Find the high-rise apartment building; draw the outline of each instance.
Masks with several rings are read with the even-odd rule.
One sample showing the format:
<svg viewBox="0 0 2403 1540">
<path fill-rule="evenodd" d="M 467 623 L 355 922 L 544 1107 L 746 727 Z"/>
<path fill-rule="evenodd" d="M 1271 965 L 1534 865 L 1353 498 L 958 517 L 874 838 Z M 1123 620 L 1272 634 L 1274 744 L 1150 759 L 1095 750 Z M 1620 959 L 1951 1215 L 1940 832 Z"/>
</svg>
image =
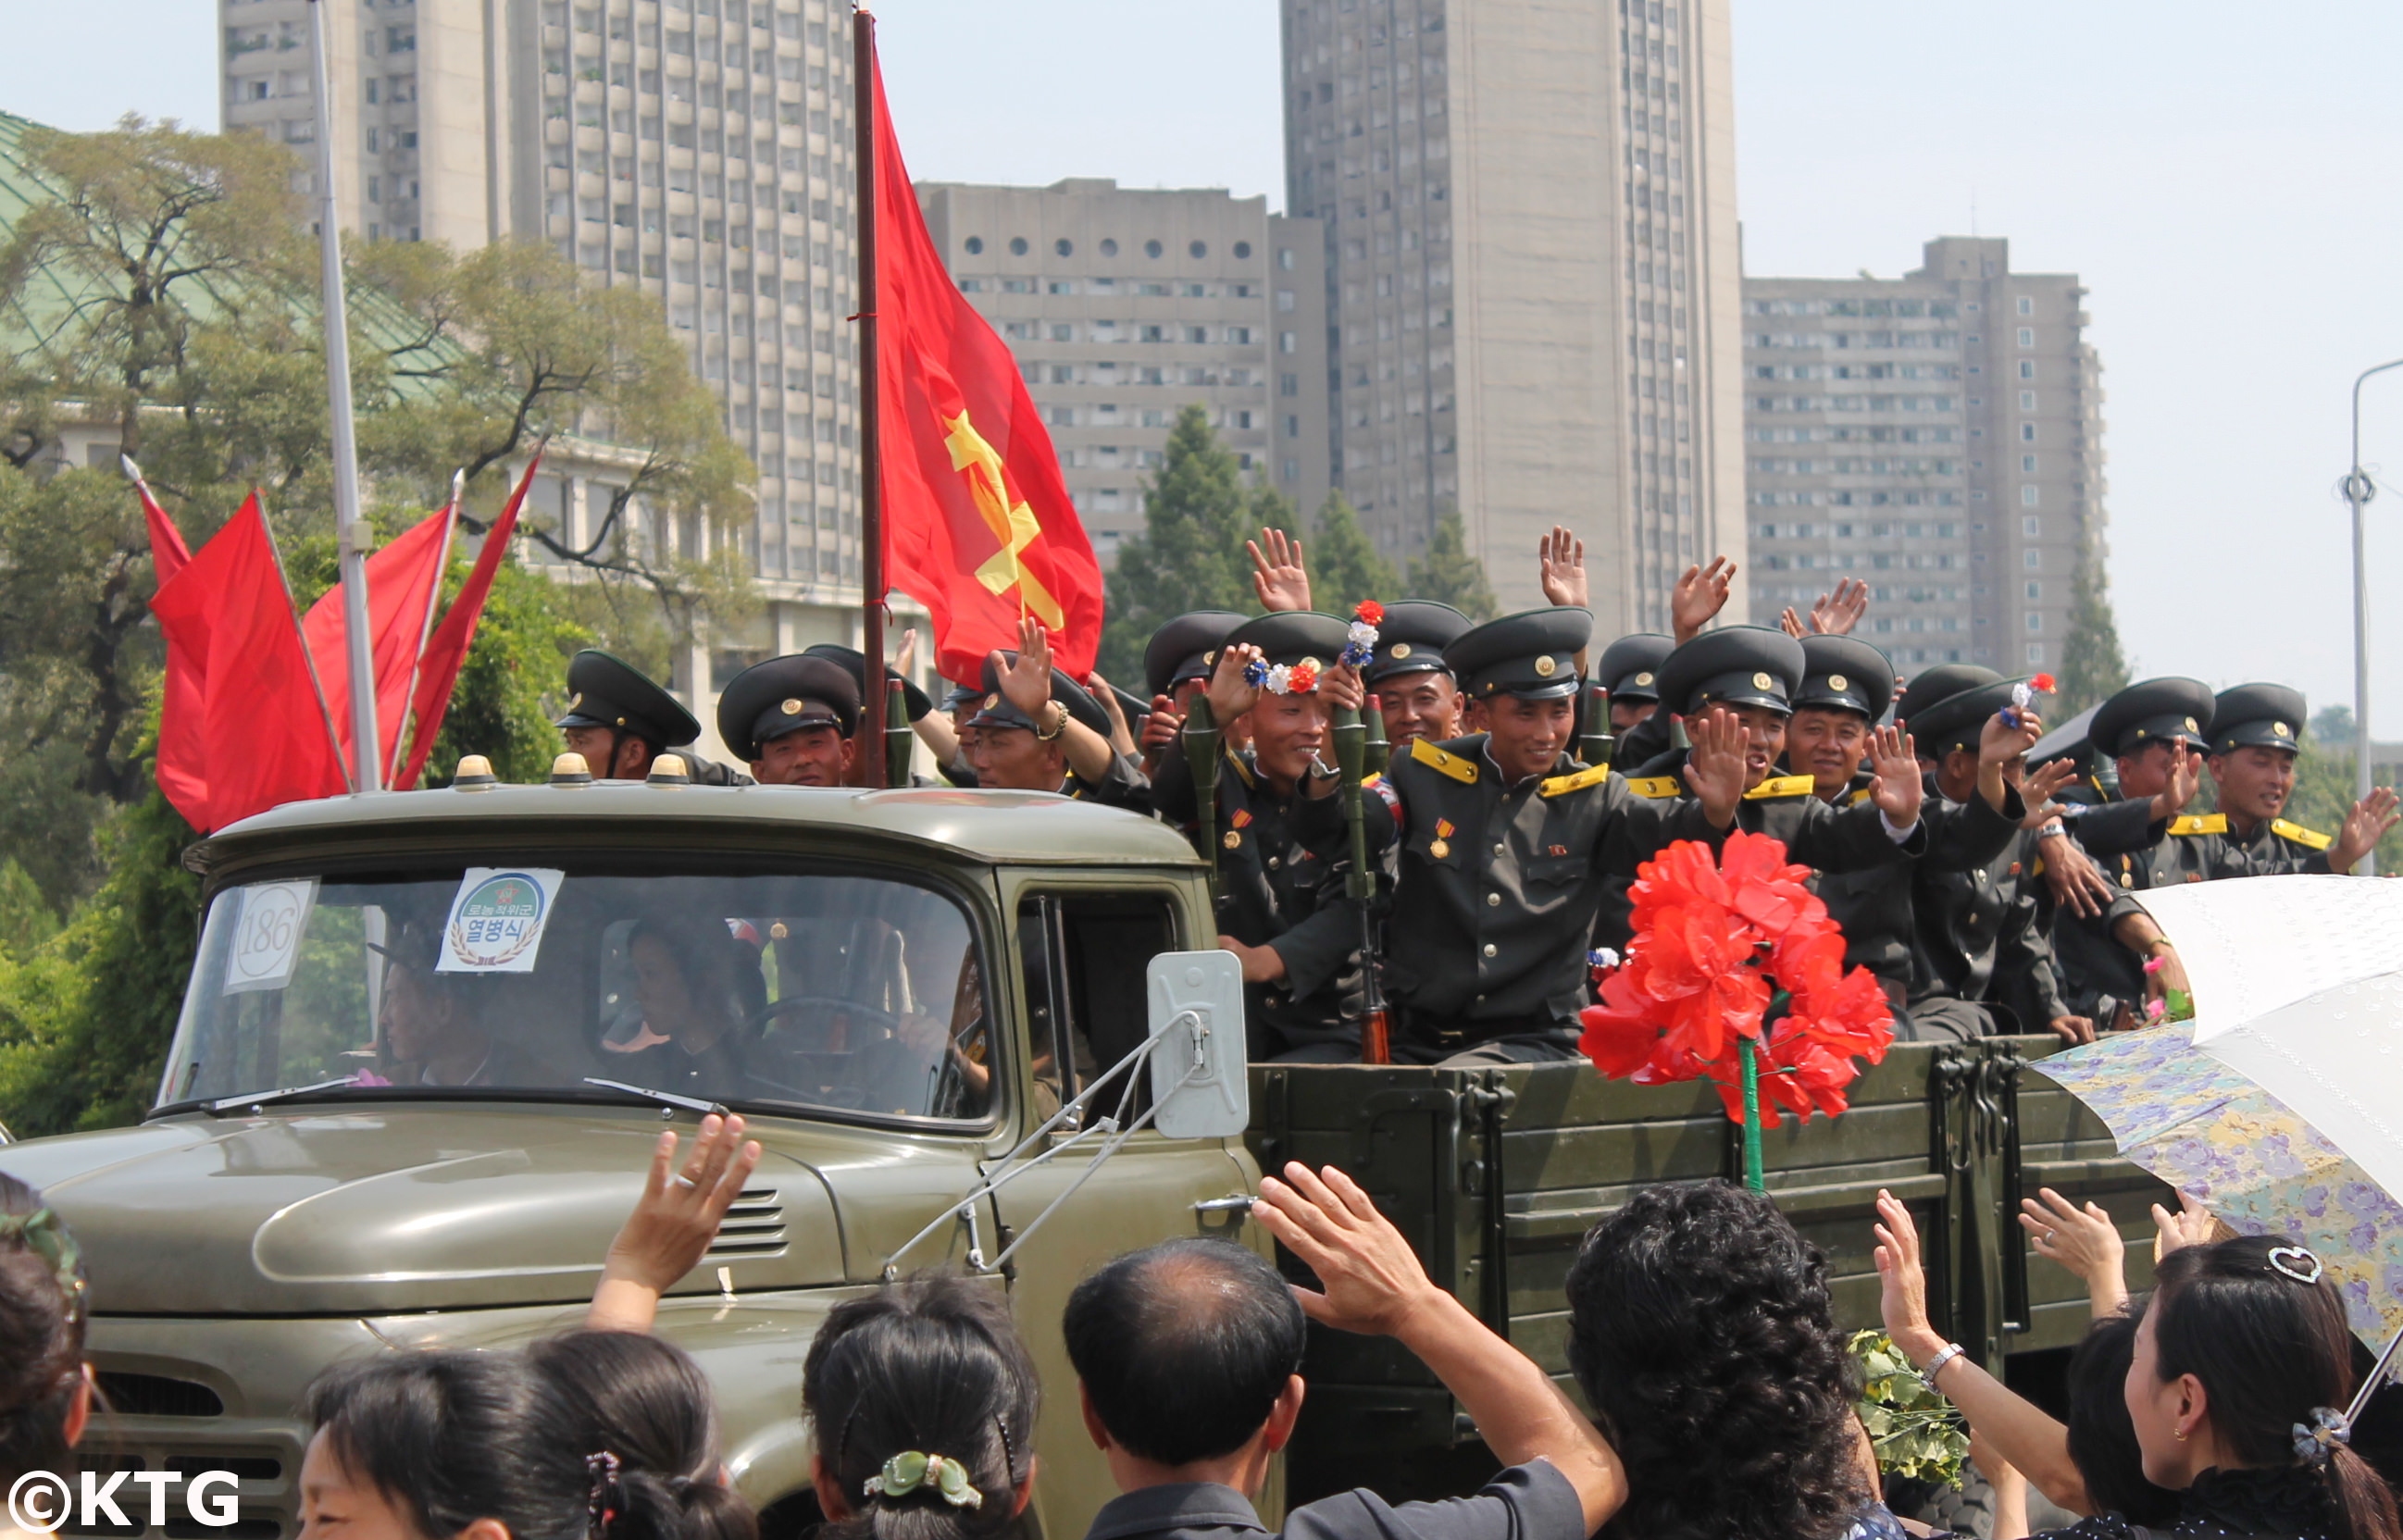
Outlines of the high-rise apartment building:
<svg viewBox="0 0 2403 1540">
<path fill-rule="evenodd" d="M 826 602 L 857 577 L 856 393 L 854 337 L 853 95 L 848 8 L 830 0 L 326 0 L 338 192 L 344 227 L 366 237 L 441 240 L 465 250 L 503 238 L 549 242 L 600 283 L 633 286 L 660 299 L 704 381 L 726 401 L 728 428 L 759 468 L 757 520 L 745 541 L 769 600 Z M 220 0 L 225 126 L 267 132 L 314 160 L 313 76 L 308 45 L 309 0 Z"/>
<path fill-rule="evenodd" d="M 1243 465 L 1293 501 L 1306 520 L 1328 491 L 1324 258 L 1320 222 L 1270 215 L 1265 198 L 1235 199 L 1223 189 L 1133 190 L 1107 179 L 1068 179 L 1044 188 L 925 183 L 917 188 L 933 237 L 963 291 L 1008 342 L 1043 415 L 1081 520 L 1106 567 L 1122 538 L 1143 529 L 1142 481 L 1159 464 L 1180 409 L 1199 403 Z"/>
<path fill-rule="evenodd" d="M 1383 547 L 1397 557 L 1418 548 L 1443 510 L 1456 506 L 1505 605 L 1540 603 L 1533 560 L 1539 536 L 1559 521 L 1583 535 L 1602 631 L 1665 628 L 1669 585 L 1688 563 L 1743 548 L 1739 343 L 1740 269 L 1734 204 L 1729 0 L 1283 0 L 1288 213 L 1317 217 L 1327 229 L 1332 473 Z"/>
<path fill-rule="evenodd" d="M 1748 278 L 1743 284 L 1745 429 L 1754 575 L 1750 617 L 1767 625 L 1789 604 L 1801 612 L 1843 576 L 1869 583 L 1872 607 L 1861 631 L 1906 671 L 1941 661 L 1977 662 L 2009 673 L 2061 666 L 2077 561 L 2105 554 L 2100 364 L 2083 336 L 2085 290 L 2074 274 L 2012 272 L 2004 239 L 1944 238 L 1925 243 L 1922 267 L 1897 280 Z"/>
</svg>

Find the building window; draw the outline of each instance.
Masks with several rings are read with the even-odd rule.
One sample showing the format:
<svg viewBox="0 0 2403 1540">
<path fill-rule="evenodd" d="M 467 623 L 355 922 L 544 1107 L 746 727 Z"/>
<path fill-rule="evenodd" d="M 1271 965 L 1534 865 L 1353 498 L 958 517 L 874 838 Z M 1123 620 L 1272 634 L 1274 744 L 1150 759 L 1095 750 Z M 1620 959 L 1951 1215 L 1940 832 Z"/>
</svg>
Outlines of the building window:
<svg viewBox="0 0 2403 1540">
<path fill-rule="evenodd" d="M 2021 456 L 2021 466 L 2023 474 L 2035 474 L 2038 469 L 2038 461 L 2037 456 L 2031 454 Z"/>
<path fill-rule="evenodd" d="M 2035 330 L 2031 327 L 2021 326 L 2017 329 L 2018 345 L 2021 347 L 2033 347 L 2035 343 Z"/>
<path fill-rule="evenodd" d="M 2019 378 L 2024 381 L 2033 381 L 2035 377 L 2035 364 L 2030 360 L 2021 360 L 2018 365 Z"/>
<path fill-rule="evenodd" d="M 2036 424 L 2030 423 L 2022 423 L 2021 426 L 2021 438 L 2022 442 L 2034 443 L 2037 438 L 2037 431 Z"/>
<path fill-rule="evenodd" d="M 1293 271 L 1296 265 L 1295 255 L 1291 248 L 1280 248 L 1277 254 L 1277 266 L 1284 271 Z"/>
<path fill-rule="evenodd" d="M 2023 564 L 2026 569 L 2031 571 L 2041 570 L 2041 554 L 2039 550 L 2031 548 L 2023 553 Z"/>
<path fill-rule="evenodd" d="M 1104 257 L 1116 257 L 1118 252 L 1118 245 L 1114 238 L 1104 238 L 1100 243 L 1100 253 Z"/>
<path fill-rule="evenodd" d="M 2024 613 L 2025 630 L 2031 633 L 2041 632 L 2043 629 L 2043 617 L 2040 611 L 2028 611 Z"/>
<path fill-rule="evenodd" d="M 2039 516 L 2028 515 L 2022 518 L 2022 533 L 2025 537 L 2034 538 L 2040 537 L 2041 531 Z"/>
<path fill-rule="evenodd" d="M 2032 315 L 2034 309 L 2033 298 L 2022 295 L 2017 298 L 2017 312 L 2021 315 Z"/>
<path fill-rule="evenodd" d="M 2033 484 L 2023 484 L 2021 489 L 2021 500 L 2023 506 L 2035 506 L 2040 505 L 2040 488 Z"/>
<path fill-rule="evenodd" d="M 2028 580 L 2025 585 L 2025 598 L 2030 601 L 2039 601 L 2042 597 L 2042 585 L 2040 581 L 2035 580 Z"/>
<path fill-rule="evenodd" d="M 1161 257 L 1164 249 L 1162 243 L 1157 239 L 1146 241 L 1145 247 L 1145 253 L 1147 257 L 1156 259 Z"/>
<path fill-rule="evenodd" d="M 980 255 L 984 248 L 984 243 L 979 236 L 969 236 L 964 243 L 964 249 L 970 256 Z"/>
<path fill-rule="evenodd" d="M 1188 244 L 1188 254 L 1194 259 L 1198 260 L 1206 257 L 1208 249 L 1205 243 L 1196 239 Z"/>
<path fill-rule="evenodd" d="M 2023 411 L 2033 411 L 2036 409 L 2036 396 L 2034 391 L 2021 391 L 2020 395 L 2020 409 Z"/>
<path fill-rule="evenodd" d="M 1074 249 L 1073 243 L 1064 237 L 1054 242 L 1054 247 L 1056 255 L 1063 257 L 1072 257 Z"/>
<path fill-rule="evenodd" d="M 1025 256 L 1029 249 L 1027 241 L 1022 237 L 1011 238 L 1008 243 L 1009 253 L 1014 256 Z"/>
</svg>

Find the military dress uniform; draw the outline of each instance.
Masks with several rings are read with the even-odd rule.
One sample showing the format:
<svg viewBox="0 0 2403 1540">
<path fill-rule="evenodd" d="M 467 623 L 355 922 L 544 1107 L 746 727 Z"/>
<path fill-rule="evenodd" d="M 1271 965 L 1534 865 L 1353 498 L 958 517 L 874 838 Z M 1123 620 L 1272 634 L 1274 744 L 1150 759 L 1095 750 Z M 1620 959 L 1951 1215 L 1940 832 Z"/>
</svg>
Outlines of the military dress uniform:
<svg viewBox="0 0 2403 1540">
<path fill-rule="evenodd" d="M 1971 1040 L 2015 1030 L 2040 1031 L 2065 1015 L 2042 906 L 2036 834 L 2020 826 L 2027 812 L 2018 791 L 2010 790 L 1999 813 L 1979 795 L 1961 804 L 1944 797 L 1930 775 L 1924 815 L 1966 826 L 1974 820 L 2000 833 L 1980 861 L 1924 860 L 1916 865 L 1910 886 L 1913 921 L 1913 968 L 1906 1018 L 1897 1020 L 1897 1034 L 1909 1040 Z M 1910 722 L 1917 746 L 1939 763 L 1954 750 L 1976 751 L 1988 719 L 2012 706 L 2015 681 L 1998 679 L 1916 707 Z"/>
<path fill-rule="evenodd" d="M 854 739 L 862 709 L 855 677 L 830 659 L 803 653 L 772 658 L 742 672 L 721 691 L 715 713 L 720 740 L 747 763 L 763 760 L 767 743 L 802 729 L 832 727 L 846 740 Z"/>
<path fill-rule="evenodd" d="M 2191 856 L 2190 869 L 2206 881 L 2245 876 L 2330 873 L 2327 853 L 2334 838 L 2281 817 L 2258 821 L 2245 830 L 2228 813 L 2216 812 L 2176 820 L 2190 829 L 2194 839 L 2183 847 Z M 2247 684 L 2218 693 L 2206 736 L 2208 754 L 2220 756 L 2249 746 L 2294 755 L 2299 753 L 2308 702 L 2299 691 L 2276 684 Z"/>
<path fill-rule="evenodd" d="M 570 692 L 568 711 L 553 722 L 559 728 L 595 728 L 612 732 L 611 761 L 626 737 L 640 738 L 650 746 L 654 757 L 672 751 L 685 761 L 690 783 L 699 785 L 739 786 L 754 784 L 747 774 L 695 755 L 689 747 L 701 733 L 701 724 L 672 694 L 625 661 L 599 649 L 584 649 L 570 659 L 565 682 Z M 605 778 L 613 765 L 590 768 L 597 779 Z"/>
<path fill-rule="evenodd" d="M 1245 985 L 1248 1051 L 1254 1061 L 1354 1062 L 1358 1061 L 1365 992 L 1360 961 L 1365 930 L 1359 906 L 1346 893 L 1352 847 L 1334 773 L 1312 767 L 1289 792 L 1280 793 L 1258 770 L 1253 751 L 1221 747 L 1212 829 L 1200 829 L 1198 799 L 1180 733 L 1163 753 L 1153 784 L 1154 810 L 1200 846 L 1205 839 L 1215 844 L 1219 876 L 1217 931 L 1249 946 L 1273 948 L 1285 967 L 1283 979 Z M 1251 621 L 1224 636 L 1220 645 L 1256 645 L 1270 664 L 1333 663 L 1346 644 L 1346 622 L 1315 612 L 1278 612 Z"/>
<path fill-rule="evenodd" d="M 1892 829 L 1877 805 L 1863 797 L 1840 810 L 1818 798 L 1812 776 L 1771 774 L 1745 793 L 1738 807 L 1736 825 L 1748 833 L 1770 835 L 1785 843 L 1791 861 L 1823 871 L 1850 872 L 1896 867 L 1927 850 L 1927 832 L 1918 823 L 1904 831 Z M 1662 706 L 1690 716 L 1715 702 L 1789 713 L 1792 693 L 1802 684 L 1806 663 L 1800 644 L 1781 631 L 1756 627 L 1729 627 L 1703 633 L 1675 650 L 1660 671 Z M 1642 855 L 1624 844 L 1612 853 L 1596 936 L 1600 945 L 1622 951 L 1632 937 L 1632 887 Z M 1684 751 L 1674 751 L 1646 765 L 1628 784 L 1638 799 L 1690 802 Z"/>
<path fill-rule="evenodd" d="M 1109 769 L 1099 781 L 1090 781 L 1070 768 L 1059 790 L 1063 796 L 1148 814 L 1152 810 L 1152 783 L 1132 757 L 1113 750 Z M 982 670 L 982 701 L 965 728 L 1019 728 L 1040 734 L 1038 727 L 1002 692 L 995 659 L 988 656 Z M 1068 674 L 1055 668 L 1051 676 L 1050 699 L 1065 708 L 1069 716 L 1106 740 L 1112 731 L 1109 717 L 1098 701 Z M 1000 654 L 1002 659 L 1014 663 L 1018 654 L 1013 650 Z"/>
<path fill-rule="evenodd" d="M 1719 842 L 1699 802 L 1639 800 L 1606 766 L 1584 767 L 1564 752 L 1544 774 L 1509 782 L 1493 759 L 1486 734 L 1435 744 L 1421 739 L 1391 761 L 1372 807 L 1372 834 L 1399 843 L 1384 962 L 1396 1020 L 1392 1043 L 1396 1061 L 1458 1065 L 1566 1060 L 1577 1056 L 1577 1013 L 1586 1002 L 1589 944 L 1609 851 L 1646 858 L 1676 838 Z M 1470 698 L 1569 698 L 1579 687 L 1573 657 L 1590 639 L 1591 617 L 1582 608 L 1555 608 L 1506 617 L 1475 628 L 1445 650 L 1456 676 Z"/>
<path fill-rule="evenodd" d="M 1613 704 L 1652 702 L 1656 709 L 1619 736 L 1614 751 L 1615 762 L 1622 767 L 1638 767 L 1674 749 L 1673 717 L 1660 704 L 1659 673 L 1676 645 L 1674 637 L 1658 633 L 1635 633 L 1618 638 L 1606 648 L 1593 669 L 1595 682 L 1604 687 Z"/>
</svg>

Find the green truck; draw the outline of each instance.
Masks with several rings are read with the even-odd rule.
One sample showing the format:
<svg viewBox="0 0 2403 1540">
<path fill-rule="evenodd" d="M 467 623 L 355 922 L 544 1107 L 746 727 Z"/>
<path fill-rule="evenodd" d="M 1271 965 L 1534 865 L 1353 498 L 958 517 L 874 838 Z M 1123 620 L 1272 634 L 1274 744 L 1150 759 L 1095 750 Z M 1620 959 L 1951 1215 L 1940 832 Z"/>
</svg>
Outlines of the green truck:
<svg viewBox="0 0 2403 1540">
<path fill-rule="evenodd" d="M 93 1282 L 90 1351 L 111 1407 L 95 1457 L 129 1469 L 230 1470 L 241 1479 L 239 1524 L 205 1529 L 171 1508 L 164 1534 L 278 1540 L 298 1531 L 299 1392 L 324 1367 L 352 1355 L 432 1345 L 502 1347 L 576 1324 L 662 1124 L 688 1129 L 715 1106 L 743 1111 L 767 1153 L 706 1257 L 664 1303 L 657 1329 L 696 1356 L 718 1390 L 729 1467 L 778 1538 L 814 1524 L 799 1367 L 823 1313 L 896 1272 L 950 1264 L 1007 1290 L 1049 1385 L 1031 1532 L 1075 1537 L 1113 1489 L 1078 1421 L 1056 1323 L 1069 1289 L 1105 1256 L 1172 1235 L 1220 1235 L 1272 1252 L 1246 1208 L 1260 1170 L 1296 1158 L 1351 1170 L 1406 1228 L 1437 1277 L 1555 1373 L 1563 1373 L 1562 1283 L 1579 1234 L 1637 1186 L 1732 1174 L 1739 1146 L 1707 1088 L 1630 1088 L 1572 1064 L 1476 1071 L 1243 1064 L 1240 973 L 1215 942 L 1202 863 L 1172 829 L 1130 814 L 1043 795 L 924 789 L 860 791 L 598 783 L 360 796 L 288 805 L 203 839 L 187 856 L 206 880 L 203 938 L 154 1112 L 139 1126 L 0 1146 L 0 1169 L 46 1189 L 82 1240 Z M 2102 1128 L 2022 1066 L 2043 1045 L 2013 1039 L 1961 1047 L 1900 1047 L 1862 1078 L 1850 1114 L 1769 1136 L 1769 1182 L 1836 1263 L 1846 1317 L 1875 1321 L 1868 1205 L 1882 1185 L 1912 1203 L 1929 1238 L 1937 1304 L 1959 1338 L 2042 1395 L 2085 1311 L 2058 1269 L 2033 1271 L 2007 1209 L 2038 1184 L 2100 1199 L 2139 1241 L 2159 1186 L 2116 1159 Z M 1307 1416 L 1269 1503 L 1364 1482 L 1398 1493 L 1460 1490 L 1491 1471 L 1474 1427 L 1425 1371 L 1382 1341 L 1314 1337 Z"/>
</svg>

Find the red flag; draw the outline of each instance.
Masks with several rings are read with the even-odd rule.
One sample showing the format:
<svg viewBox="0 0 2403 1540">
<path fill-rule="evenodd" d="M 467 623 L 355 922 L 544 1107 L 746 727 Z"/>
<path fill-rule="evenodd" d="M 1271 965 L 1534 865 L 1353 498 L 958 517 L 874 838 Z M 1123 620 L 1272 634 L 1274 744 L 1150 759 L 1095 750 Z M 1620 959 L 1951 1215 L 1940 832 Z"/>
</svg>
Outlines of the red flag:
<svg viewBox="0 0 2403 1540">
<path fill-rule="evenodd" d="M 198 690 L 200 672 L 183 659 L 170 638 L 154 776 L 167 800 L 196 828 L 203 827 L 207 806 L 207 786 L 197 768 L 200 761 L 198 736 L 201 704 Z M 158 587 L 161 589 L 191 562 L 191 552 L 174 524 L 128 458 L 127 464 L 145 511 Z"/>
<path fill-rule="evenodd" d="M 877 294 L 882 513 L 892 583 L 929 607 L 940 673 L 951 678 L 976 680 L 990 650 L 1018 646 L 1021 616 L 1032 614 L 1049 627 L 1058 665 L 1079 679 L 1093 668 L 1104 617 L 1101 571 L 1062 479 L 1056 454 L 1007 347 L 956 288 L 926 228 L 891 125 L 879 68 L 875 81 Z"/>
<path fill-rule="evenodd" d="M 393 784 L 396 790 L 414 787 L 439 732 L 457 677 L 474 638 L 482 609 L 511 537 L 521 506 L 543 455 L 538 448 L 509 496 L 501 515 L 491 527 L 473 569 L 423 653 L 411 703 L 415 728 L 407 765 Z"/>
<path fill-rule="evenodd" d="M 368 625 L 377 701 L 378 740 L 385 766 L 395 763 L 411 686 L 447 557 L 452 508 L 445 506 L 367 558 Z M 342 590 L 339 584 L 313 604 L 303 623 L 303 631 L 345 759 L 355 764 Z"/>
<path fill-rule="evenodd" d="M 171 694 L 179 682 L 198 703 L 197 720 L 186 723 L 172 749 L 162 737 L 160 780 L 187 776 L 207 788 L 201 807 L 177 806 L 190 823 L 207 833 L 286 801 L 339 794 L 348 787 L 265 520 L 255 492 L 239 511 L 153 598 L 151 605 L 170 644 Z"/>
</svg>

